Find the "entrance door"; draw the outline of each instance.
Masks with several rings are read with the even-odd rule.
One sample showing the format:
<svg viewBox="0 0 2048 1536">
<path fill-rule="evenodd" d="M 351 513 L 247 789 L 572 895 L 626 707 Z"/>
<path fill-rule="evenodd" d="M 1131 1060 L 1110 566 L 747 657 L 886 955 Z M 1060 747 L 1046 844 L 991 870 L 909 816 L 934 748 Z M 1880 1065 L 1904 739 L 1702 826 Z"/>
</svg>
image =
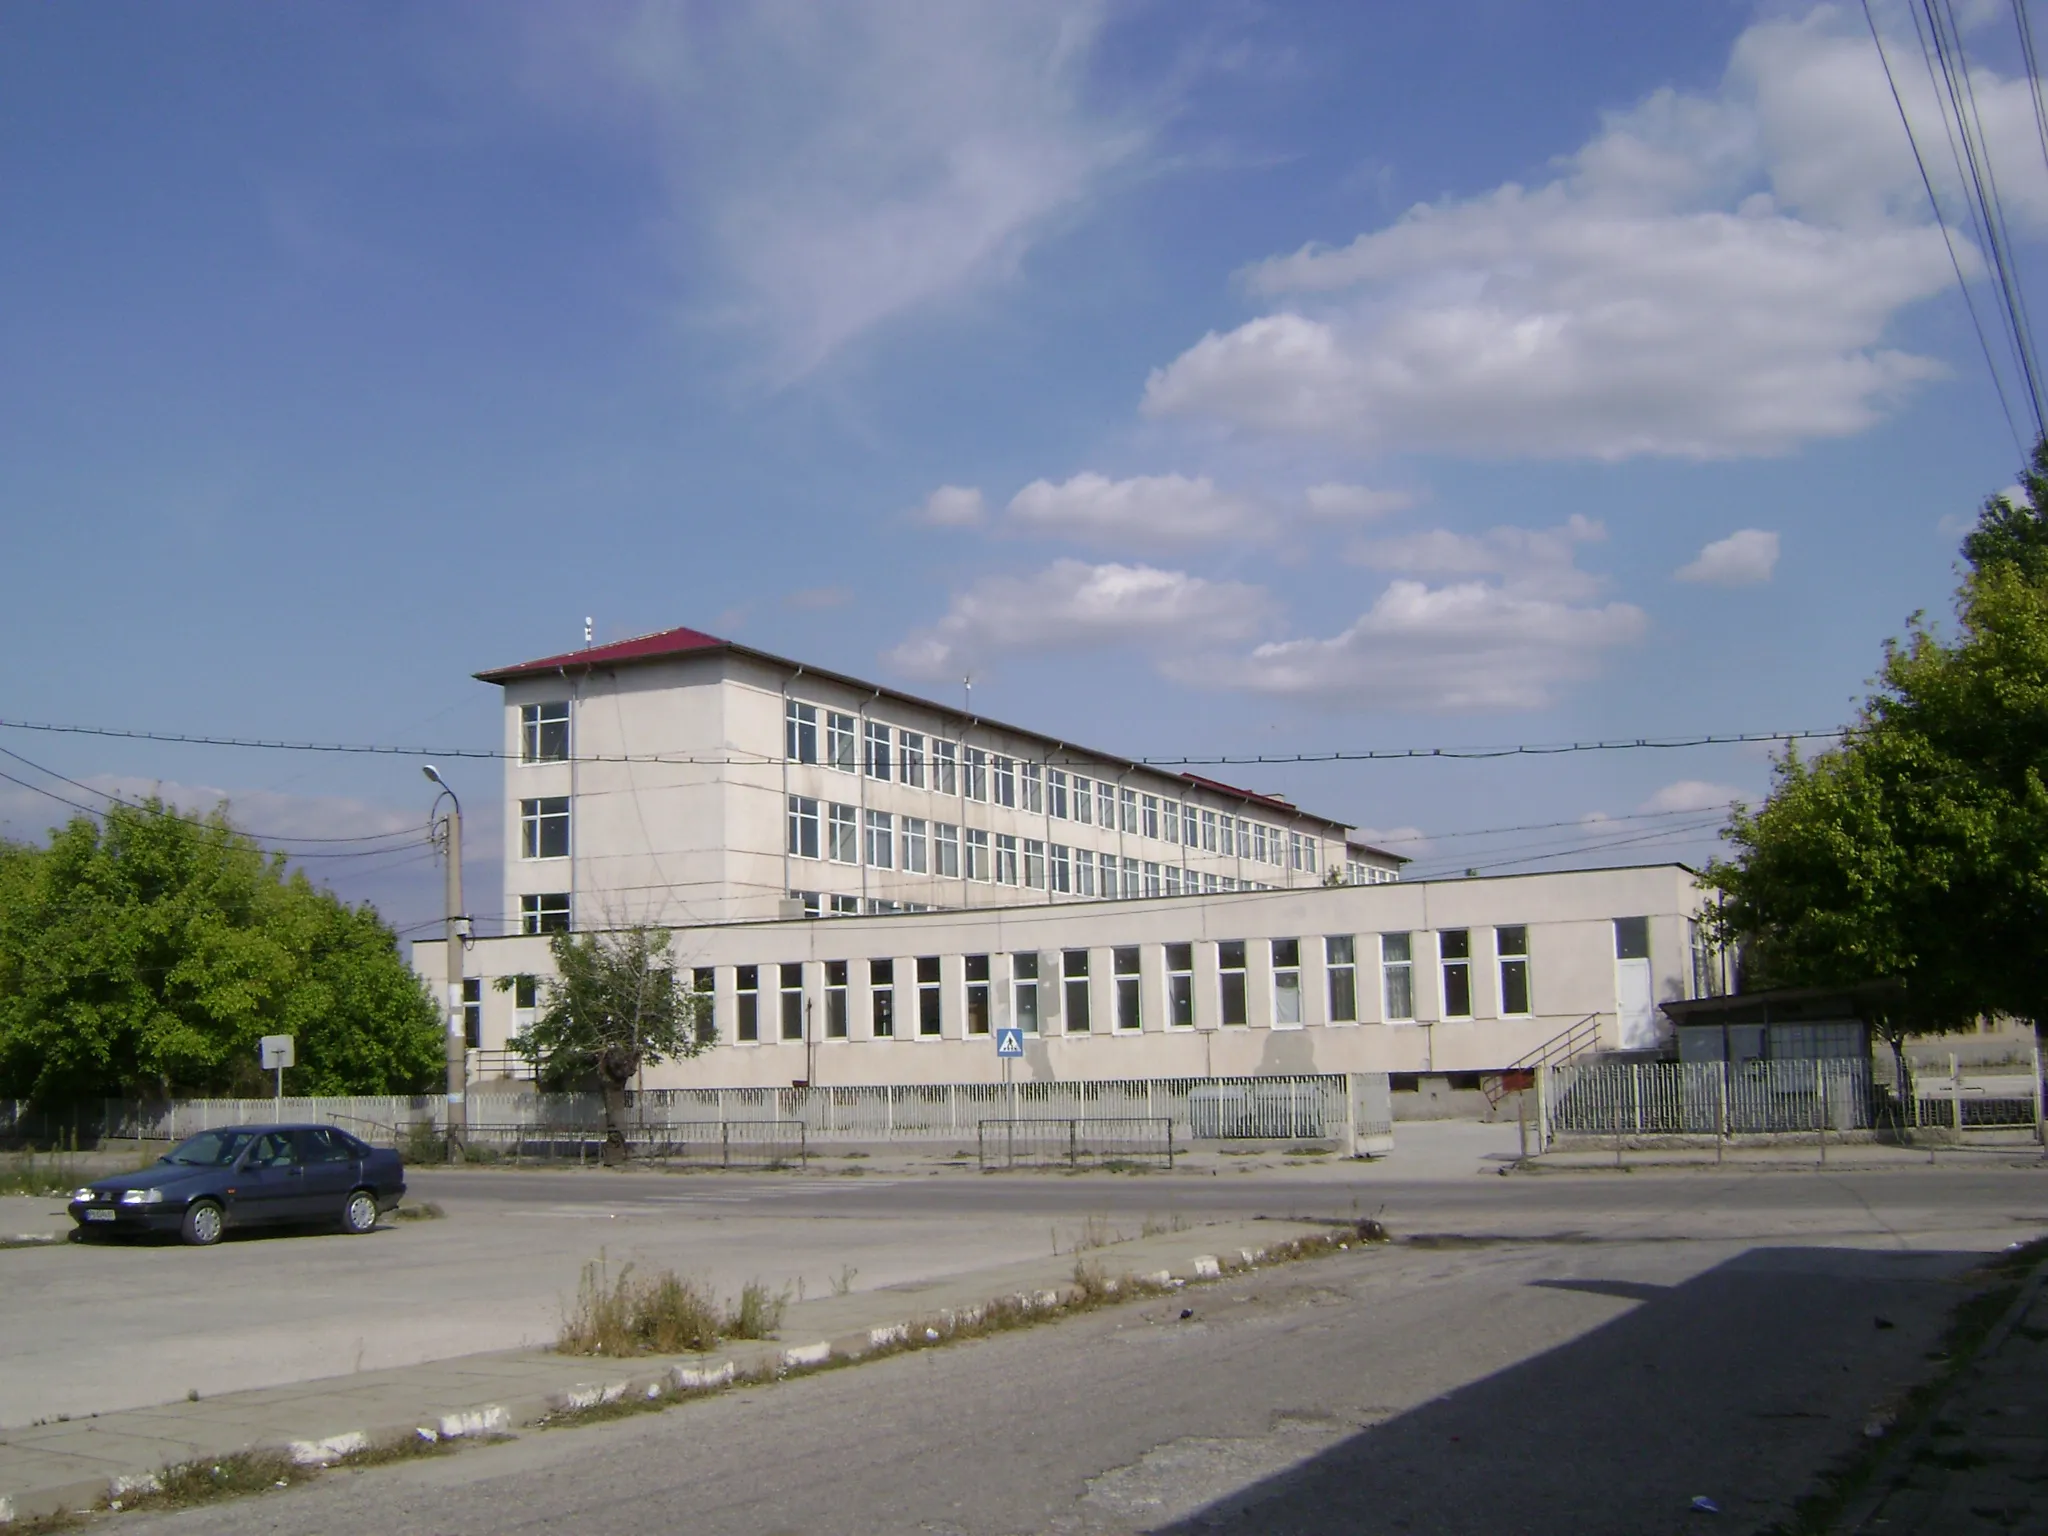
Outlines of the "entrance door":
<svg viewBox="0 0 2048 1536">
<path fill-rule="evenodd" d="M 1658 1043 L 1649 955 L 1648 922 L 1646 917 L 1615 919 L 1616 1008 L 1619 1047 L 1624 1050 L 1651 1049 Z"/>
</svg>

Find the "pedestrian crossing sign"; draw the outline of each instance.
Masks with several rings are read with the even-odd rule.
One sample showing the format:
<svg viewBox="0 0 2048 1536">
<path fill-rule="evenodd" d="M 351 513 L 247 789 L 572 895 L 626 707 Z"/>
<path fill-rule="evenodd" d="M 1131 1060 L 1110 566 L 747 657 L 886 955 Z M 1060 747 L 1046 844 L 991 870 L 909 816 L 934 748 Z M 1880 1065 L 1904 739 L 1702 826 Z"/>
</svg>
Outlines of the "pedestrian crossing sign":
<svg viewBox="0 0 2048 1536">
<path fill-rule="evenodd" d="M 1021 1058 L 1024 1054 L 1022 1028 L 1013 1026 L 999 1027 L 995 1033 L 998 1058 Z"/>
</svg>

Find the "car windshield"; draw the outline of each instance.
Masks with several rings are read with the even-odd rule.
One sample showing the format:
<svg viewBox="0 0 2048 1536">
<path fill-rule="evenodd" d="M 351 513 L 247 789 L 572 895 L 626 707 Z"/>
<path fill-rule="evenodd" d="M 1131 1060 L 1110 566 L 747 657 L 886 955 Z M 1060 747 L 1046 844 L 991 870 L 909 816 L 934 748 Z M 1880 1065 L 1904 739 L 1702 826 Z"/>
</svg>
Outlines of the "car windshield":
<svg viewBox="0 0 2048 1536">
<path fill-rule="evenodd" d="M 176 1164 L 209 1167 L 220 1167 L 232 1164 L 248 1144 L 255 1133 L 246 1129 L 220 1129 L 201 1133 L 183 1142 L 166 1155 L 164 1161 Z"/>
</svg>

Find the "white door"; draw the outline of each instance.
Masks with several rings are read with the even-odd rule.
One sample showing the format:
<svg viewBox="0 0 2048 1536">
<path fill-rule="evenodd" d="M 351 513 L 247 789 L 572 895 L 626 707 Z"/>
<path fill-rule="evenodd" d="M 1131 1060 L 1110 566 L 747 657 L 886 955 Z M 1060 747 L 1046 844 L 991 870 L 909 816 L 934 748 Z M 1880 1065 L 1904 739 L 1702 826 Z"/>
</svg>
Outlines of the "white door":
<svg viewBox="0 0 2048 1536">
<path fill-rule="evenodd" d="M 1650 1050 L 1657 1044 L 1650 962 L 1646 957 L 1616 960 L 1616 1008 L 1619 1030 L 1619 1045 L 1622 1050 Z"/>
</svg>

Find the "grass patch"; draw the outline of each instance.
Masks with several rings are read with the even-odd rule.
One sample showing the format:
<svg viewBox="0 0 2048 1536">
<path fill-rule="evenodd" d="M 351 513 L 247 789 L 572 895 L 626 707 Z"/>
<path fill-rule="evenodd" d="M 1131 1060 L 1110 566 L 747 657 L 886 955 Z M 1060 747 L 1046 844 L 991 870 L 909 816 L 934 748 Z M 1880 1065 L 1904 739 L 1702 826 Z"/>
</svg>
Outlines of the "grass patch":
<svg viewBox="0 0 2048 1536">
<path fill-rule="evenodd" d="M 423 1202 L 410 1205 L 402 1204 L 388 1213 L 392 1219 L 402 1221 L 427 1221 L 444 1219 L 446 1215 L 444 1209 L 434 1202 Z"/>
<path fill-rule="evenodd" d="M 769 1339 L 781 1325 L 790 1293 L 772 1293 L 760 1281 L 748 1281 L 737 1300 L 723 1310 L 702 1283 L 667 1270 L 641 1277 L 629 1262 L 612 1278 L 603 1258 L 584 1265 L 576 1306 L 564 1319 L 555 1347 L 559 1353 L 619 1357 L 653 1354 L 700 1353 L 714 1348 L 722 1339 Z"/>
</svg>

